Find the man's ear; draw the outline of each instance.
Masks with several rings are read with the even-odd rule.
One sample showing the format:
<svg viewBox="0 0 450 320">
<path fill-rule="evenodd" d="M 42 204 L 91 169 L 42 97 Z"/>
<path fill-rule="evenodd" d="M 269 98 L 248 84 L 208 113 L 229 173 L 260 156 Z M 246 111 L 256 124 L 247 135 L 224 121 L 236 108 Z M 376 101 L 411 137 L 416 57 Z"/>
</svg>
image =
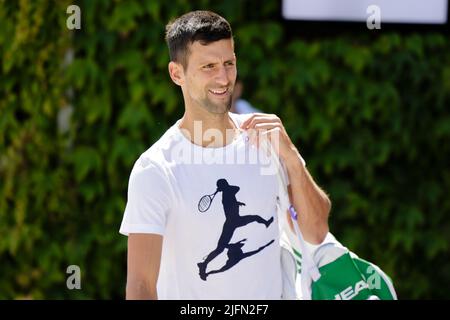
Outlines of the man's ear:
<svg viewBox="0 0 450 320">
<path fill-rule="evenodd" d="M 180 86 L 184 84 L 184 72 L 183 67 L 181 64 L 171 61 L 170 61 L 168 65 L 168 68 L 169 74 L 171 78 L 174 83 Z"/>
</svg>

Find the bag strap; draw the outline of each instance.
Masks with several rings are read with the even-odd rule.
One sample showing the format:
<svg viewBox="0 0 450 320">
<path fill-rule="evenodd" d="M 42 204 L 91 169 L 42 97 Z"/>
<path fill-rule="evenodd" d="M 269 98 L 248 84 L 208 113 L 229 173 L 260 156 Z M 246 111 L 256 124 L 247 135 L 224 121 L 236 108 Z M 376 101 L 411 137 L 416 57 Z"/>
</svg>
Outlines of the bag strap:
<svg viewBox="0 0 450 320">
<path fill-rule="evenodd" d="M 290 201 L 287 186 L 286 174 L 284 172 L 281 162 L 270 141 L 266 138 L 259 141 L 263 149 L 267 151 L 271 161 L 275 164 L 276 174 L 278 182 L 279 192 L 279 197 L 281 212 L 284 213 L 289 210 L 291 218 L 293 222 L 295 233 L 299 242 L 300 248 L 302 252 L 302 269 L 301 284 L 303 296 L 303 299 L 307 300 L 311 300 L 311 285 L 312 281 L 316 281 L 321 277 L 320 272 L 316 264 L 315 264 L 311 253 L 307 247 L 303 236 L 298 224 L 298 215 Z"/>
</svg>

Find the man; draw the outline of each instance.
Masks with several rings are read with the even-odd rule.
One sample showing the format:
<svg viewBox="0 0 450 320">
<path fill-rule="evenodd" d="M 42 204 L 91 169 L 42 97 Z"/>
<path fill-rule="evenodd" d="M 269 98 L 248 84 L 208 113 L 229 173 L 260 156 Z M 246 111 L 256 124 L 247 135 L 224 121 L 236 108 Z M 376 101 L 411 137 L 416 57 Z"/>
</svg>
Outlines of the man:
<svg viewBox="0 0 450 320">
<path fill-rule="evenodd" d="M 275 135 L 279 137 L 276 149 L 289 177 L 292 204 L 299 214 L 298 222 L 306 240 L 313 244 L 321 243 L 328 231 L 328 216 L 331 206 L 328 197 L 312 180 L 297 149 L 291 141 L 278 116 L 265 114 L 237 115 L 229 112 L 237 72 L 232 31 L 228 22 L 217 14 L 206 11 L 196 11 L 185 14 L 166 26 L 166 37 L 171 61 L 168 66 L 169 74 L 174 83 L 181 87 L 186 113 L 167 132 L 136 161 L 130 176 L 128 191 L 128 199 L 120 232 L 128 236 L 128 268 L 126 292 L 126 299 L 282 299 L 282 288 L 278 220 L 276 215 L 278 191 L 276 176 L 264 172 L 266 154 L 257 147 L 260 136 L 253 133 L 262 131 L 268 136 Z"/>
</svg>

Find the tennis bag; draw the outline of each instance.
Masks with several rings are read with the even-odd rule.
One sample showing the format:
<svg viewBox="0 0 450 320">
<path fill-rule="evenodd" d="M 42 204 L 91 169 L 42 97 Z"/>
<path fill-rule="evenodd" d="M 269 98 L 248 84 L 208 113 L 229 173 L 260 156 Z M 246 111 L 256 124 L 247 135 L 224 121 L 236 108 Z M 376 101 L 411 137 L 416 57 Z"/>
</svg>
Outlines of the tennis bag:
<svg viewBox="0 0 450 320">
<path fill-rule="evenodd" d="M 320 273 L 320 278 L 312 282 L 311 287 L 311 299 L 316 300 L 377 300 L 396 300 L 397 298 L 391 279 L 377 266 L 361 258 L 346 248 L 331 244 L 321 245 L 315 253 L 314 258 Z"/>
<path fill-rule="evenodd" d="M 283 227 L 281 231 L 282 256 L 284 299 L 323 300 L 397 300 L 397 296 L 391 279 L 376 265 L 361 258 L 337 241 L 330 232 L 320 245 L 312 245 L 305 242 L 302 238 L 297 222 L 293 219 L 294 229 L 299 229 L 294 233 L 289 226 Z M 288 258 L 287 252 L 289 252 L 291 259 Z"/>
</svg>

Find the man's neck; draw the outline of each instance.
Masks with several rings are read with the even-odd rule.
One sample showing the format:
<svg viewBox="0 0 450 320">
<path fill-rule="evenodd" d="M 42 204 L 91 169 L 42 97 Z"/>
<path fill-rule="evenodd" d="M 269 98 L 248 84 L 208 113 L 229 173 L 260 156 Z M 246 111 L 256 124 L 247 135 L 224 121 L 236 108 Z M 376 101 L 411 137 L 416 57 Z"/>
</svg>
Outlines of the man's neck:
<svg viewBox="0 0 450 320">
<path fill-rule="evenodd" d="M 237 128 L 227 112 L 223 114 L 215 114 L 205 111 L 194 112 L 186 110 L 180 123 L 179 128 L 188 131 L 192 143 L 205 147 L 222 147 L 232 142 L 237 133 Z"/>
</svg>

